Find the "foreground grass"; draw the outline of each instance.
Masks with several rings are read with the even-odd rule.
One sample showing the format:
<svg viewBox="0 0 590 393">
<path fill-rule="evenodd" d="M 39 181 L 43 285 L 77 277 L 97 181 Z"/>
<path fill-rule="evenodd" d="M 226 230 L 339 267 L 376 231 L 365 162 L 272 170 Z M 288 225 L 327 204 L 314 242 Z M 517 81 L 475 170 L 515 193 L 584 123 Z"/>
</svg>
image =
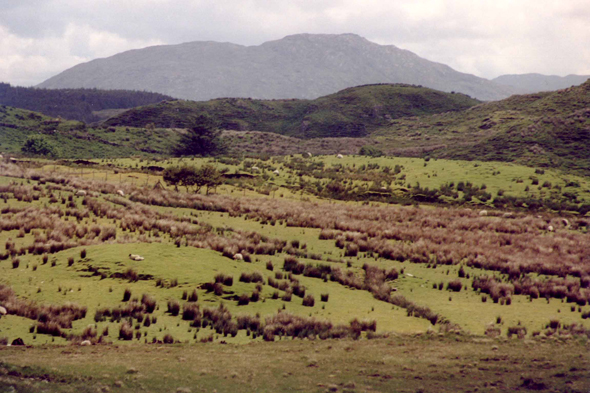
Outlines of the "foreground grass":
<svg viewBox="0 0 590 393">
<path fill-rule="evenodd" d="M 466 336 L 439 336 L 419 335 L 373 340 L 284 341 L 273 343 L 253 343 L 243 346 L 211 344 L 179 345 L 170 346 L 152 345 L 75 347 L 71 346 L 27 348 L 0 347 L 0 385 L 5 391 L 86 392 L 107 391 L 130 392 L 144 391 L 157 392 L 233 392 L 334 391 L 357 392 L 377 391 L 384 392 L 475 392 L 540 390 L 544 391 L 587 392 L 590 387 L 590 358 L 588 341 L 535 341 L 478 339 Z"/>
</svg>

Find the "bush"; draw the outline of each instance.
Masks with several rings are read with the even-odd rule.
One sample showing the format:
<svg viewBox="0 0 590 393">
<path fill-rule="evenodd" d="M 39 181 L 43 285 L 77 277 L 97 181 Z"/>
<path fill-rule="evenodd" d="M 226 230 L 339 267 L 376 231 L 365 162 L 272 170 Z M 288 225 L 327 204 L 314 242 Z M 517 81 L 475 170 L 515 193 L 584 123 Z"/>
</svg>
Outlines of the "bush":
<svg viewBox="0 0 590 393">
<path fill-rule="evenodd" d="M 167 312 L 171 314 L 172 316 L 176 316 L 179 315 L 180 309 L 180 305 L 178 301 L 174 300 L 170 300 L 167 304 Z"/>
<path fill-rule="evenodd" d="M 166 344 L 172 344 L 174 343 L 174 339 L 170 334 L 166 334 L 163 338 L 163 343 Z"/>
<path fill-rule="evenodd" d="M 273 261 L 267 261 L 266 265 L 266 269 L 270 271 L 273 271 L 274 270 L 274 266 L 272 262 Z"/>
<path fill-rule="evenodd" d="M 238 305 L 248 305 L 250 301 L 250 297 L 246 294 L 242 294 L 238 299 Z"/>
<path fill-rule="evenodd" d="M 129 301 L 131 297 L 132 293 L 130 290 L 131 289 L 126 288 L 124 292 L 123 299 L 122 301 L 125 302 Z"/>
<path fill-rule="evenodd" d="M 20 259 L 18 258 L 13 258 L 12 261 L 12 268 L 15 269 L 19 267 L 20 263 Z"/>
<path fill-rule="evenodd" d="M 327 294 L 321 294 L 321 301 L 324 302 L 328 302 L 329 296 L 329 294 L 325 293 Z"/>
<path fill-rule="evenodd" d="M 133 329 L 132 327 L 129 323 L 125 322 L 121 324 L 119 332 L 119 339 L 126 340 L 132 340 L 133 338 Z"/>
<path fill-rule="evenodd" d="M 68 266 L 72 267 L 71 266 L 74 264 L 74 259 L 73 257 L 69 257 L 68 260 Z"/>
<path fill-rule="evenodd" d="M 141 302 L 145 307 L 147 313 L 153 313 L 156 307 L 157 303 L 155 299 L 151 296 L 147 294 L 143 294 L 142 297 Z"/>
<path fill-rule="evenodd" d="M 462 288 L 462 284 L 460 280 L 456 279 L 457 280 L 450 281 L 447 285 L 447 289 L 449 289 L 455 292 L 460 292 Z"/>
<path fill-rule="evenodd" d="M 198 300 L 198 294 L 196 290 L 197 289 L 193 289 L 193 290 L 189 296 L 188 294 L 187 301 L 190 302 L 197 302 Z"/>
<path fill-rule="evenodd" d="M 82 249 L 84 250 L 81 250 L 80 254 L 80 258 L 82 259 L 86 258 L 87 253 L 86 249 Z"/>
<path fill-rule="evenodd" d="M 302 305 L 305 306 L 309 307 L 313 307 L 315 303 L 315 300 L 313 296 L 312 295 L 308 295 L 303 298 L 303 300 Z"/>
</svg>

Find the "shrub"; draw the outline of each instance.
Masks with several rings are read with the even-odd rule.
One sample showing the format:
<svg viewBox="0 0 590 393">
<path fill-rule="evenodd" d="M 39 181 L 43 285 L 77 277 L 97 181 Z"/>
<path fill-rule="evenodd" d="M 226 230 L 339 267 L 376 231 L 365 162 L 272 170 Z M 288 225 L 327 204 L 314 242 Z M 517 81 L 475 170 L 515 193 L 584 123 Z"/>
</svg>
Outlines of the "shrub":
<svg viewBox="0 0 590 393">
<path fill-rule="evenodd" d="M 82 259 L 86 258 L 87 253 L 86 249 L 82 249 L 84 250 L 81 250 L 80 254 L 80 258 Z"/>
<path fill-rule="evenodd" d="M 133 329 L 132 327 L 129 323 L 125 322 L 121 324 L 119 331 L 119 339 L 126 340 L 132 340 L 133 338 Z"/>
<path fill-rule="evenodd" d="M 250 301 L 252 302 L 256 302 L 258 301 L 260 296 L 259 291 L 256 290 L 255 292 L 254 290 L 250 297 Z"/>
<path fill-rule="evenodd" d="M 13 258 L 12 261 L 12 268 L 15 269 L 19 267 L 20 263 L 20 259 L 18 258 Z"/>
<path fill-rule="evenodd" d="M 250 297 L 246 294 L 241 294 L 238 300 L 238 305 L 248 305 L 250 301 Z"/>
<path fill-rule="evenodd" d="M 142 297 L 141 302 L 145 307 L 147 313 L 153 313 L 156 307 L 157 303 L 155 299 L 151 296 L 147 294 L 143 294 Z"/>
<path fill-rule="evenodd" d="M 303 300 L 302 305 L 305 306 L 309 307 L 313 307 L 315 303 L 315 300 L 313 296 L 312 295 L 308 295 L 303 298 Z"/>
<path fill-rule="evenodd" d="M 198 300 L 198 294 L 196 290 L 197 289 L 193 289 L 193 290 L 189 296 L 188 294 L 187 301 L 190 302 L 197 302 Z"/>
<path fill-rule="evenodd" d="M 68 266 L 72 267 L 71 266 L 74 264 L 74 259 L 73 257 L 69 257 L 68 260 Z"/>
<path fill-rule="evenodd" d="M 172 344 L 174 343 L 174 339 L 170 334 L 166 334 L 163 338 L 163 343 L 166 344 Z"/>
<path fill-rule="evenodd" d="M 329 294 L 327 293 L 325 294 L 321 294 L 321 301 L 324 302 L 328 302 L 329 296 Z"/>
<path fill-rule="evenodd" d="M 179 315 L 180 309 L 180 305 L 178 301 L 174 300 L 169 300 L 167 303 L 167 312 L 171 314 L 172 316 L 176 316 Z"/>
<path fill-rule="evenodd" d="M 182 319 L 185 320 L 192 321 L 196 319 L 201 317 L 201 313 L 198 305 L 194 303 L 185 303 L 183 307 Z"/>
<path fill-rule="evenodd" d="M 457 292 L 461 291 L 462 287 L 462 284 L 460 280 L 457 279 L 449 282 L 448 281 L 447 288 L 455 292 Z"/>
<path fill-rule="evenodd" d="M 122 301 L 125 302 L 129 301 L 131 297 L 132 293 L 130 289 L 126 288 L 124 292 L 123 299 Z"/>
<path fill-rule="evenodd" d="M 273 272 L 274 268 L 272 261 L 267 261 L 266 264 L 266 269 Z"/>
</svg>

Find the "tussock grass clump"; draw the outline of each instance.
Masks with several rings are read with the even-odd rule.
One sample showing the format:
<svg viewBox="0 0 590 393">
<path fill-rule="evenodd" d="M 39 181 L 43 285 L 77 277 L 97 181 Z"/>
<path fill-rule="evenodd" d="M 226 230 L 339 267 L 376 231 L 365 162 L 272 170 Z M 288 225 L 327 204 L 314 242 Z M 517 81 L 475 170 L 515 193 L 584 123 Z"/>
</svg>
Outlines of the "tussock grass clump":
<svg viewBox="0 0 590 393">
<path fill-rule="evenodd" d="M 17 269 L 19 267 L 20 263 L 20 259 L 18 258 L 13 258 L 12 261 L 12 267 L 13 269 Z"/>
<path fill-rule="evenodd" d="M 193 291 L 188 295 L 186 300 L 189 302 L 197 302 L 198 300 L 198 294 L 196 290 L 197 289 L 193 289 Z"/>
<path fill-rule="evenodd" d="M 165 344 L 174 344 L 175 341 L 172 335 L 171 334 L 168 334 L 164 335 L 162 342 Z"/>
<path fill-rule="evenodd" d="M 133 327 L 128 322 L 124 322 L 120 325 L 119 332 L 119 339 L 129 341 L 133 339 Z"/>
<path fill-rule="evenodd" d="M 320 297 L 322 302 L 328 302 L 329 298 L 329 294 L 327 293 L 325 294 L 321 294 Z"/>
<path fill-rule="evenodd" d="M 274 266 L 272 262 L 273 261 L 267 261 L 266 264 L 266 269 L 270 271 L 273 271 L 274 270 Z"/>
<path fill-rule="evenodd" d="M 527 331 L 526 327 L 522 326 L 513 326 L 508 328 L 507 332 L 507 336 L 510 338 L 514 335 L 515 335 L 520 339 L 522 339 L 526 337 Z"/>
<path fill-rule="evenodd" d="M 183 305 L 183 309 L 182 318 L 184 320 L 193 321 L 197 319 L 198 319 L 200 323 L 201 315 L 201 314 L 199 306 L 195 303 L 186 303 Z"/>
<path fill-rule="evenodd" d="M 244 305 L 248 305 L 250 301 L 250 297 L 246 294 L 242 294 L 238 299 L 238 306 Z"/>
<path fill-rule="evenodd" d="M 220 273 L 215 276 L 215 278 L 214 278 L 216 283 L 220 283 L 226 286 L 232 286 L 233 284 L 233 276 Z"/>
<path fill-rule="evenodd" d="M 127 287 L 124 291 L 123 297 L 122 301 L 125 302 L 129 301 L 131 297 L 132 293 L 130 289 L 128 288 Z"/>
<path fill-rule="evenodd" d="M 167 312 L 171 314 L 172 316 L 176 316 L 179 315 L 180 309 L 180 305 L 178 301 L 174 300 L 169 300 L 167 303 Z"/>
<path fill-rule="evenodd" d="M 313 296 L 312 295 L 308 295 L 303 298 L 302 305 L 308 307 L 313 307 L 315 304 L 315 300 Z"/>
<path fill-rule="evenodd" d="M 72 257 L 68 257 L 68 261 L 67 262 L 69 267 L 71 267 L 74 263 L 74 258 Z"/>
<path fill-rule="evenodd" d="M 447 283 L 447 290 L 451 290 L 455 292 L 460 292 L 462 288 L 462 283 L 460 280 L 456 279 Z"/>
<path fill-rule="evenodd" d="M 141 300 L 141 302 L 145 307 L 146 312 L 150 314 L 154 312 L 157 305 L 156 301 L 151 295 L 147 294 L 143 294 Z"/>
</svg>

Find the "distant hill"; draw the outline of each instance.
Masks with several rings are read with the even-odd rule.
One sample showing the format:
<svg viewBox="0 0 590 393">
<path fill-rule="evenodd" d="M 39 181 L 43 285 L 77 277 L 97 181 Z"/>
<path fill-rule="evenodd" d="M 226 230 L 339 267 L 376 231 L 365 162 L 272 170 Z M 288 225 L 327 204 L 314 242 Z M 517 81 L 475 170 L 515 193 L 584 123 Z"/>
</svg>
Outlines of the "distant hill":
<svg viewBox="0 0 590 393">
<path fill-rule="evenodd" d="M 58 158 L 96 158 L 165 155 L 170 155 L 173 147 L 179 141 L 179 134 L 173 131 L 107 127 L 89 127 L 83 122 L 59 119 L 23 109 L 0 105 L 0 153 L 22 155 L 21 149 L 28 137 L 40 135 L 59 151 Z"/>
<path fill-rule="evenodd" d="M 532 93 L 546 91 L 553 91 L 567 88 L 573 86 L 579 85 L 587 81 L 590 77 L 590 75 L 570 75 L 563 77 L 551 75 L 545 75 L 533 73 L 528 74 L 510 75 L 502 75 L 492 80 L 493 82 L 513 88 L 518 91 L 524 93 Z"/>
<path fill-rule="evenodd" d="M 334 137 L 364 137 L 377 128 L 389 125 L 393 119 L 404 117 L 463 110 L 481 103 L 465 95 L 446 93 L 422 87 L 396 84 L 381 84 L 354 87 L 314 100 L 263 100 L 232 98 L 219 99 L 201 102 L 189 101 L 169 101 L 129 110 L 104 122 L 108 126 L 144 127 L 151 123 L 158 128 L 187 128 L 192 126 L 197 118 L 202 115 L 210 116 L 219 127 L 226 130 L 275 132 L 284 135 L 303 138 Z"/>
<path fill-rule="evenodd" d="M 96 122 L 105 118 L 101 115 L 101 111 L 124 109 L 160 102 L 172 98 L 161 94 L 142 91 L 110 90 L 84 89 L 46 89 L 18 87 L 5 83 L 0 83 L 0 105 L 4 105 L 39 112 L 52 117 L 60 117 L 66 119 L 83 121 L 87 123 Z"/>
<path fill-rule="evenodd" d="M 353 86 L 378 83 L 403 83 L 420 85 L 447 92 L 460 92 L 482 100 L 497 100 L 515 93 L 514 89 L 468 74 L 458 72 L 445 65 L 426 60 L 409 51 L 390 45 L 379 45 L 354 34 L 329 35 L 321 34 L 299 34 L 249 47 L 229 43 L 205 42 L 192 42 L 176 45 L 156 46 L 124 52 L 107 58 L 98 59 L 72 67 L 40 84 L 41 88 L 88 88 L 146 90 L 160 92 L 177 98 L 200 100 L 228 97 L 267 99 L 284 99 L 288 98 L 313 99 Z"/>
<path fill-rule="evenodd" d="M 504 100 L 482 104 L 458 113 L 447 113 L 411 119 L 397 119 L 392 126 L 377 131 L 372 136 L 378 139 L 386 150 L 403 155 L 412 155 L 456 159 L 500 161 L 516 162 L 532 166 L 568 168 L 590 175 L 590 80 L 581 85 L 554 92 L 548 92 L 525 95 L 516 95 Z"/>
</svg>

